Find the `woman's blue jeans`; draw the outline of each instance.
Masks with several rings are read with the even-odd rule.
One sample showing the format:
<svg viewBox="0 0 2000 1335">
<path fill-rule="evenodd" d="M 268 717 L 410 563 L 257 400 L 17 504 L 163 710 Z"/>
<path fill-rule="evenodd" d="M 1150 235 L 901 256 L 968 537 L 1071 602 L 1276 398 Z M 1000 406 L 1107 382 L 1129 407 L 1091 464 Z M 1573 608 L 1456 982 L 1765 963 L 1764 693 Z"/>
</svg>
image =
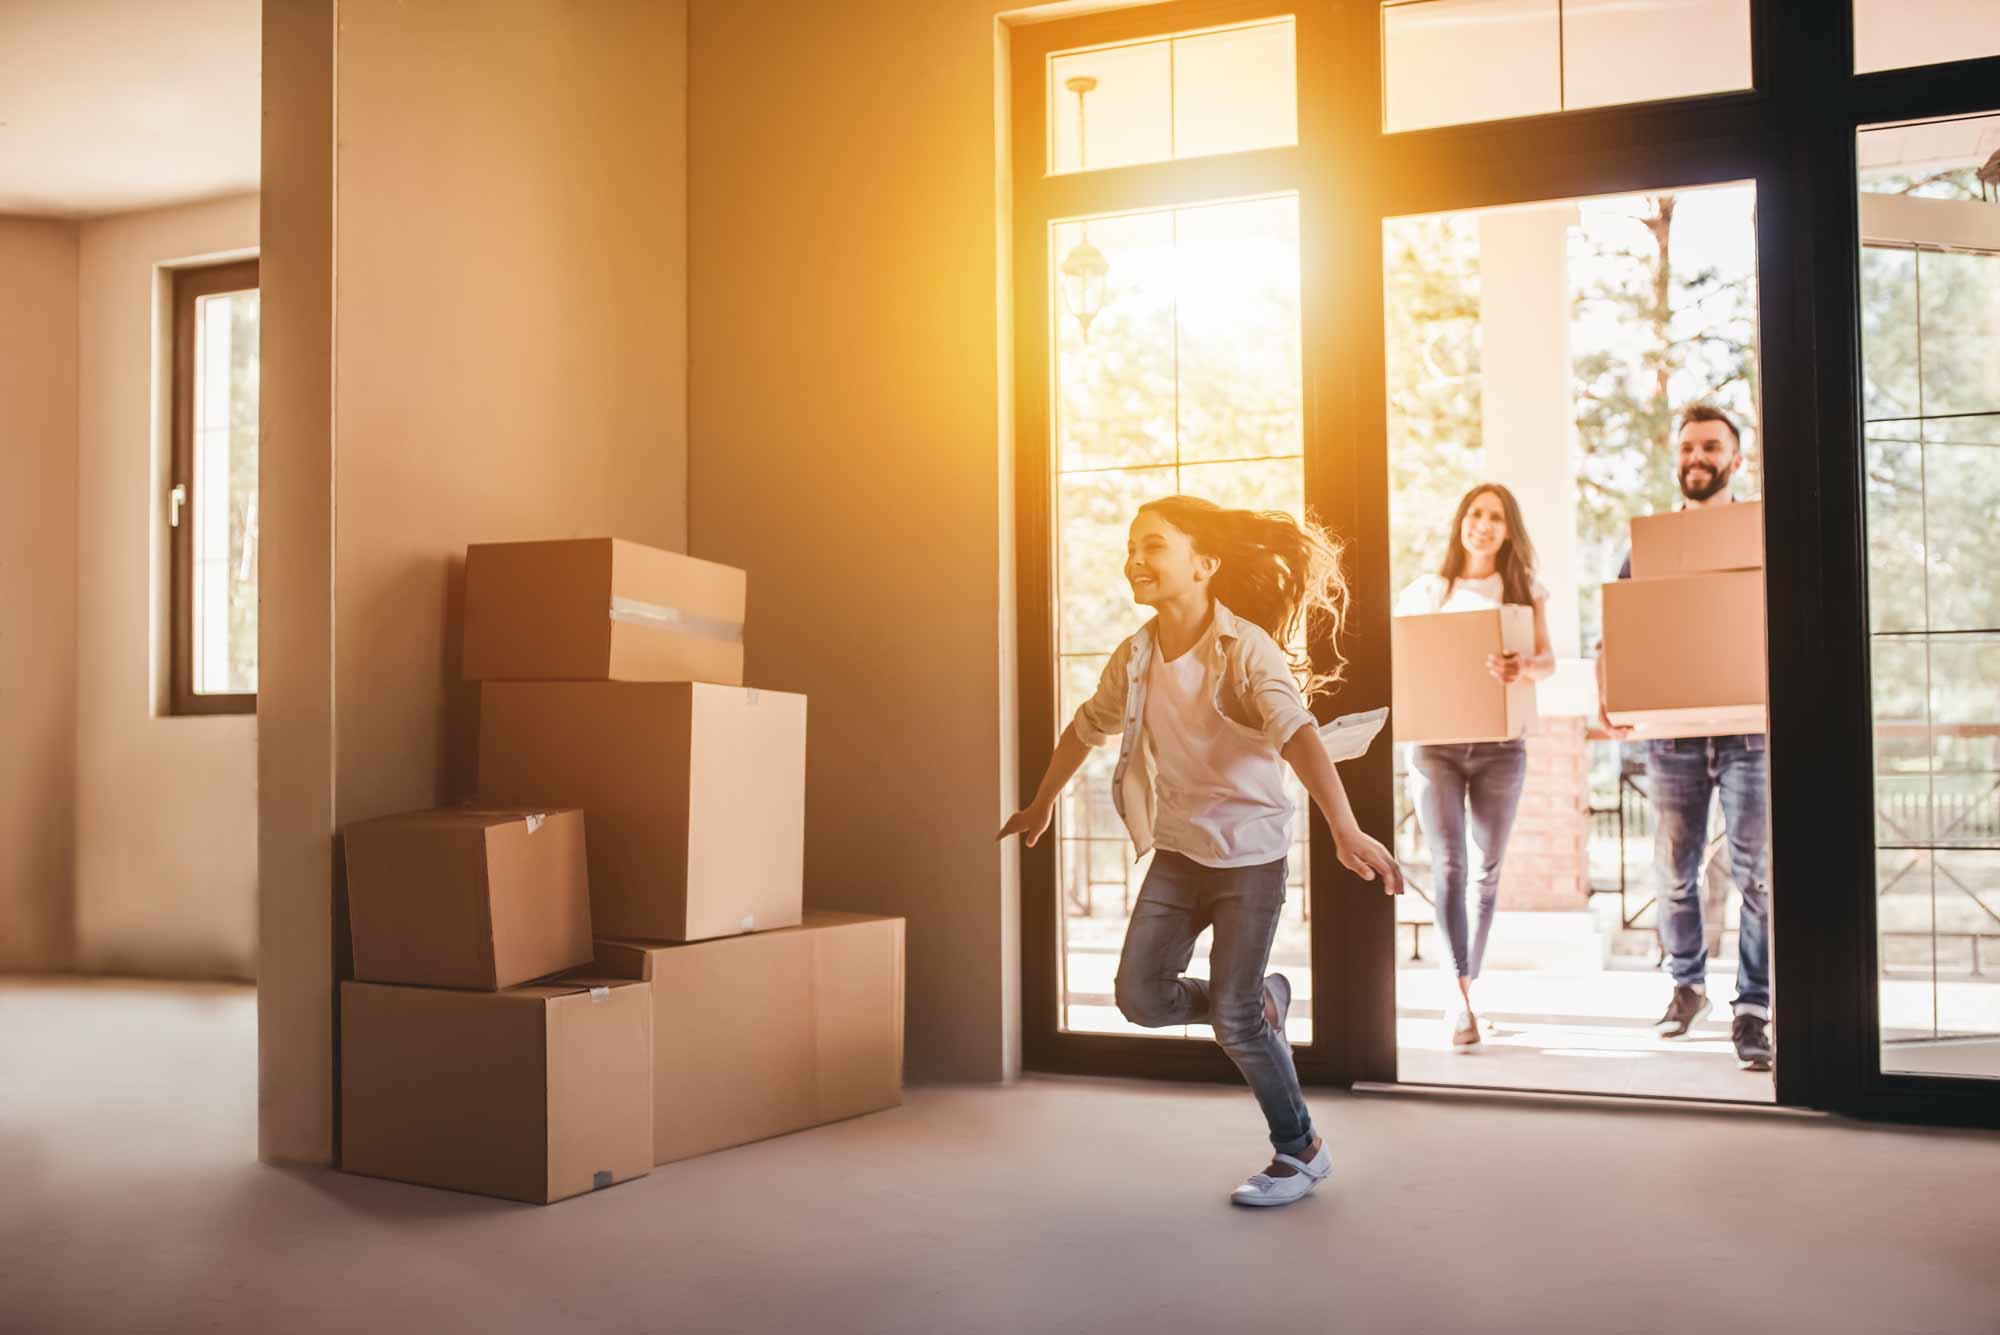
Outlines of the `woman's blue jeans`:
<svg viewBox="0 0 2000 1335">
<path fill-rule="evenodd" d="M 1519 805 L 1526 773 L 1526 739 L 1512 741 L 1440 745 L 1418 744 L 1411 747 L 1410 792 L 1432 856 L 1434 905 L 1438 930 L 1447 946 L 1447 964 L 1459 978 L 1478 978 L 1495 911 L 1503 859 Z M 1476 917 L 1468 923 L 1468 886 L 1472 865 L 1468 852 L 1468 832 L 1478 874 L 1472 885 L 1478 904 Z"/>
</svg>

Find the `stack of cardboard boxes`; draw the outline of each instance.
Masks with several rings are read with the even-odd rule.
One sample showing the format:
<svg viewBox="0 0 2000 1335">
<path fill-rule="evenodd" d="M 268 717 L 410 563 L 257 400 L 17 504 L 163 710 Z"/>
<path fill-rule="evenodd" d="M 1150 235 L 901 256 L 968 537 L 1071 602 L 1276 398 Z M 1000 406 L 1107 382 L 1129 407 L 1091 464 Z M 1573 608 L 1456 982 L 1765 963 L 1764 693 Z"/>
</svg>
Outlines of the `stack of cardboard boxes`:
<svg viewBox="0 0 2000 1335">
<path fill-rule="evenodd" d="M 1762 503 L 1738 502 L 1637 518 L 1631 523 L 1631 578 L 1603 586 L 1603 651 L 1604 705 L 1612 723 L 1632 727 L 1635 739 L 1762 733 L 1766 730 L 1767 700 Z"/>
<path fill-rule="evenodd" d="M 744 572 L 610 539 L 473 546 L 466 562 L 465 676 L 482 682 L 477 807 L 362 823 L 346 831 L 356 980 L 343 985 L 343 1162 L 351 1170 L 535 1201 L 608 1185 L 676 1159 L 890 1106 L 901 1100 L 904 921 L 802 910 L 806 699 L 743 686 Z M 511 1118 L 542 1159 L 540 1187 L 477 1146 Z M 511 1038 L 529 1005 L 544 1012 L 538 1077 L 520 1055 L 535 1037 Z M 417 930 L 449 906 L 459 921 L 451 948 Z M 629 1012 L 633 1042 L 615 1049 L 598 1032 Z M 554 984 L 514 986 L 553 973 Z"/>
</svg>

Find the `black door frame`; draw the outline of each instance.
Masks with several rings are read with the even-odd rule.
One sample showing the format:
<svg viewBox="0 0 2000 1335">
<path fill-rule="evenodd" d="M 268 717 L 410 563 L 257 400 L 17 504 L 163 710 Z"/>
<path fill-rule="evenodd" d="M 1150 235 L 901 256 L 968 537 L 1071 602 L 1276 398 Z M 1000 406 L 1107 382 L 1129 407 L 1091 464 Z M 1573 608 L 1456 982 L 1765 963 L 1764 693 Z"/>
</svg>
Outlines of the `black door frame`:
<svg viewBox="0 0 2000 1335">
<path fill-rule="evenodd" d="M 1381 132 L 1380 0 L 1216 3 L 1185 0 L 1017 28 L 1012 35 L 1018 565 L 1023 797 L 1030 796 L 1059 730 L 1052 645 L 1045 221 L 1077 212 L 1078 178 L 1044 178 L 1043 79 L 1046 52 L 1290 12 L 1298 23 L 1299 148 L 1090 174 L 1106 193 L 1137 207 L 1293 188 L 1300 194 L 1307 504 L 1345 539 L 1357 603 L 1350 622 L 1348 682 L 1322 715 L 1389 703 L 1388 497 L 1381 231 L 1384 218 L 1745 180 L 1756 183 L 1766 526 L 1774 880 L 1811 890 L 1773 896 L 1774 965 L 1785 999 L 1775 1013 L 1778 1103 L 1900 1120 L 2000 1124 L 2000 1083 L 1880 1072 L 1865 548 L 1860 444 L 1859 245 L 1854 132 L 1866 124 L 2000 110 L 2000 58 L 1853 76 L 1851 7 L 1819 0 L 1751 0 L 1754 91 L 1409 132 Z M 1324 822 L 1313 817 L 1310 836 L 1314 1043 L 1297 1054 L 1302 1079 L 1325 1085 L 1396 1079 L 1393 905 L 1338 866 Z M 1024 1056 L 1029 1069 L 1219 1080 L 1238 1078 L 1215 1045 L 1060 1032 L 1058 909 L 1053 840 L 1022 854 Z M 1380 832 L 1393 823 L 1392 756 L 1381 746 L 1341 768 L 1362 825 Z M 1828 735 L 1825 719 L 1853 721 Z"/>
</svg>

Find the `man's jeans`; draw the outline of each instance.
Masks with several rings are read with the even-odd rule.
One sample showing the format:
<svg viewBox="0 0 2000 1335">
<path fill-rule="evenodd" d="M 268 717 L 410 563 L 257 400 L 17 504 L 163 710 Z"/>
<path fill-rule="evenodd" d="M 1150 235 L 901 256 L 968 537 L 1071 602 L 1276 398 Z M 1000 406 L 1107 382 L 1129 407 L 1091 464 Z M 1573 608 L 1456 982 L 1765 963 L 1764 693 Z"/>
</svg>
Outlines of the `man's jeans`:
<svg viewBox="0 0 2000 1335">
<path fill-rule="evenodd" d="M 1128 1020 L 1149 1028 L 1207 1022 L 1248 1083 L 1267 1120 L 1271 1142 L 1278 1153 L 1302 1155 L 1315 1139 L 1288 1042 L 1268 1024 L 1264 1014 L 1263 978 L 1285 900 L 1287 860 L 1239 868 L 1208 868 L 1176 852 L 1157 850 L 1129 923 L 1115 985 L 1117 1005 Z M 1209 980 L 1183 977 L 1199 934 L 1213 924 Z"/>
<path fill-rule="evenodd" d="M 1501 867 L 1523 790 L 1527 756 L 1525 739 L 1513 741 L 1446 745 L 1418 744 L 1411 748 L 1409 787 L 1433 860 L 1436 922 L 1448 948 L 1446 964 L 1460 978 L 1478 978 L 1499 892 Z M 1468 929 L 1467 888 L 1469 873 L 1467 845 L 1468 823 L 1477 858 L 1477 917 Z"/>
<path fill-rule="evenodd" d="M 1719 791 L 1734 881 L 1742 896 L 1735 1011 L 1770 1018 L 1767 767 L 1766 740 L 1762 734 L 1650 741 L 1648 747 L 1649 797 L 1656 821 L 1655 864 L 1659 878 L 1661 934 L 1676 985 L 1704 983 L 1707 963 L 1701 888 L 1711 794 Z"/>
</svg>

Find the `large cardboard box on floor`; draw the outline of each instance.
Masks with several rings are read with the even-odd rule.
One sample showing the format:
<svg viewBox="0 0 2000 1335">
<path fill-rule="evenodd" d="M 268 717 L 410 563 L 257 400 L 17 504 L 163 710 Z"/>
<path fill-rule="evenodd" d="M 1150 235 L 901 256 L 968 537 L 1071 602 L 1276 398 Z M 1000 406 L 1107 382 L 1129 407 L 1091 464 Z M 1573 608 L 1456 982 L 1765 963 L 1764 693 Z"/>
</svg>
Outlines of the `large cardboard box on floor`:
<svg viewBox="0 0 2000 1335">
<path fill-rule="evenodd" d="M 742 682 L 747 575 L 738 569 L 616 539 L 599 539 L 473 545 L 467 549 L 463 673 L 466 680 L 582 680 Z"/>
<path fill-rule="evenodd" d="M 1636 517 L 1631 522 L 1631 577 L 1651 578 L 1757 568 L 1764 565 L 1762 502 L 1750 500 Z"/>
<path fill-rule="evenodd" d="M 1395 741 L 1439 744 L 1511 740 L 1523 736 L 1536 717 L 1535 685 L 1525 678 L 1503 685 L 1486 667 L 1487 656 L 1511 652 L 1531 656 L 1535 646 L 1533 607 L 1512 604 L 1490 609 L 1393 617 L 1392 623 L 1392 724 Z"/>
<path fill-rule="evenodd" d="M 654 1158 L 664 1163 L 898 1105 L 902 1100 L 905 920 L 815 910 L 799 927 L 684 945 L 599 941 L 594 972 L 646 980 L 654 1011 Z"/>
<path fill-rule="evenodd" d="M 1767 695 L 1764 578 L 1761 568 L 1675 577 L 1615 581 L 1603 587 L 1603 669 L 1606 713 L 1614 723 L 1634 728 L 1635 740 L 1765 732 Z"/>
<path fill-rule="evenodd" d="M 802 695 L 705 684 L 488 682 L 482 686 L 479 768 L 480 800 L 510 804 L 542 802 L 580 807 L 587 813 L 592 920 L 598 937 L 685 941 L 797 925 L 802 913 L 807 700 Z"/>
<path fill-rule="evenodd" d="M 622 980 L 580 978 L 495 992 L 476 992 L 344 982 L 341 991 L 341 1166 L 350 1172 L 537 1203 L 551 1202 L 645 1175 L 652 1166 L 653 1007 L 646 987 Z"/>
<path fill-rule="evenodd" d="M 496 990 L 588 963 L 592 956 L 584 819 L 576 809 L 539 811 L 453 808 L 411 813 L 355 823 L 344 830 L 346 878 L 355 975 L 361 981 Z"/>
</svg>

